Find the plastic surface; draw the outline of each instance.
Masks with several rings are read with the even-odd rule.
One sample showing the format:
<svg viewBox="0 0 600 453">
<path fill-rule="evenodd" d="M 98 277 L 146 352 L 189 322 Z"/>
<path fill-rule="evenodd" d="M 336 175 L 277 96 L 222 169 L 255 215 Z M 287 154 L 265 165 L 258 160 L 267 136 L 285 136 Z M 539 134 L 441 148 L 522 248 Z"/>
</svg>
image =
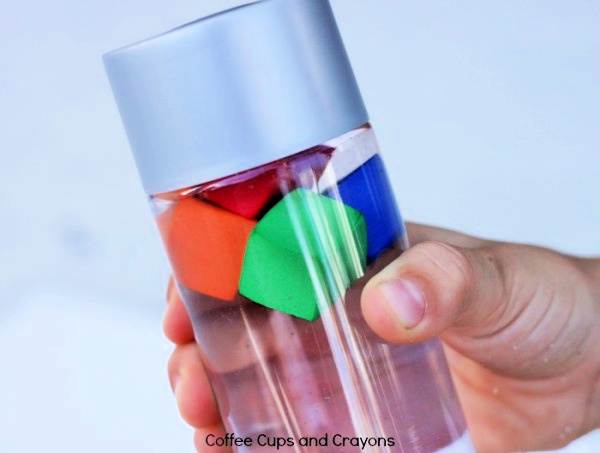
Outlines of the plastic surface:
<svg viewBox="0 0 600 453">
<path fill-rule="evenodd" d="M 367 123 L 368 117 L 333 16 L 328 0 L 264 0 L 195 21 L 164 34 L 106 54 L 104 58 L 106 68 L 146 192 L 150 194 L 186 187 L 260 165 L 323 142 Z"/>
<path fill-rule="evenodd" d="M 366 325 L 360 307 L 360 295 L 366 282 L 407 248 L 407 240 L 371 129 L 366 126 L 314 148 L 260 167 L 176 192 L 151 196 L 177 278 L 179 289 L 192 321 L 197 341 L 228 433 L 252 437 L 252 446 L 239 446 L 238 451 L 274 451 L 265 445 L 269 439 L 291 439 L 281 451 L 348 452 L 364 451 L 398 452 L 472 451 L 466 427 L 439 341 L 411 345 L 391 345 L 376 336 Z M 231 276 L 240 272 L 236 291 L 231 290 Z M 210 290 L 206 279 L 213 281 L 219 291 Z M 327 445 L 317 443 L 322 437 L 327 435 Z M 203 283 L 193 287 L 185 281 Z"/>
</svg>

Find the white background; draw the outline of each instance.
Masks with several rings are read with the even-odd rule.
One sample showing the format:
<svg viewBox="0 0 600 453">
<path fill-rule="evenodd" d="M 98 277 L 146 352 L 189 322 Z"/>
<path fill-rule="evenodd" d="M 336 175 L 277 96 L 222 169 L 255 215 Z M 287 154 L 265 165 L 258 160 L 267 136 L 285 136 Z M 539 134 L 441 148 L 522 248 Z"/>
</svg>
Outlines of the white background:
<svg viewBox="0 0 600 453">
<path fill-rule="evenodd" d="M 20 453 L 31 452 L 191 452 L 191 432 L 178 418 L 163 369 L 170 349 L 159 328 L 168 269 L 133 164 L 119 118 L 101 65 L 101 53 L 240 2 L 231 1 L 139 0 L 120 1 L 22 0 L 3 4 L 0 13 L 0 234 L 0 452 Z M 538 243 L 576 254 L 600 254 L 600 3 L 587 0 L 554 1 L 548 0 L 487 2 L 469 1 L 332 0 L 345 41 L 382 147 L 404 216 L 409 219 L 442 225 L 493 238 Z"/>
</svg>

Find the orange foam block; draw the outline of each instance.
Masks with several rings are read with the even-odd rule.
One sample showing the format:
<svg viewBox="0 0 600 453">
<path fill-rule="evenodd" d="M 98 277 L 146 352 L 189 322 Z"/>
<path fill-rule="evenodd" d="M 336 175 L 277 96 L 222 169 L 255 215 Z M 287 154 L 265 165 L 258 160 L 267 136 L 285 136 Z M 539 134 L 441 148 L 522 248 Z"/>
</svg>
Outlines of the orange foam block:
<svg viewBox="0 0 600 453">
<path fill-rule="evenodd" d="M 249 236 L 256 223 L 255 222 L 192 198 L 182 200 L 159 216 L 158 225 L 174 271 L 175 277 L 189 289 L 223 300 L 232 301 L 236 296 L 246 244 Z"/>
</svg>

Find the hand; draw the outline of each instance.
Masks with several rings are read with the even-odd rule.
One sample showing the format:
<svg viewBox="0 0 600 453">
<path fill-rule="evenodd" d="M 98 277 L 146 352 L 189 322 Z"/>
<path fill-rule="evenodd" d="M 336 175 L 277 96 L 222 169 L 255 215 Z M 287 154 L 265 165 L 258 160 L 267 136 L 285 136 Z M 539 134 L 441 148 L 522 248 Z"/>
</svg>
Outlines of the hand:
<svg viewBox="0 0 600 453">
<path fill-rule="evenodd" d="M 474 442 L 480 451 L 505 451 L 556 448 L 600 425 L 600 261 L 574 258 L 537 247 L 486 241 L 441 229 L 409 224 L 409 235 L 413 246 L 368 283 L 362 295 L 362 306 L 365 319 L 377 334 L 392 342 L 402 343 L 422 341 L 438 335 L 444 341 L 449 362 Z M 223 433 L 223 428 L 193 337 L 191 324 L 171 283 L 168 296 L 169 302 L 164 324 L 166 335 L 177 345 L 169 364 L 169 374 L 183 418 L 196 429 L 196 446 L 199 451 L 207 451 L 203 441 L 208 432 Z"/>
</svg>

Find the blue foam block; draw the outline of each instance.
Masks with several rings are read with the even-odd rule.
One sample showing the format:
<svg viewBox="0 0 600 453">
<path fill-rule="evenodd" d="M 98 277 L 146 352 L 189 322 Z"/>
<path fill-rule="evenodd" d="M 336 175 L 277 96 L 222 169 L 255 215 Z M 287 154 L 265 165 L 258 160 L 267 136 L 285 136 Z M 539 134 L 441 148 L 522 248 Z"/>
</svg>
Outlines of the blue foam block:
<svg viewBox="0 0 600 453">
<path fill-rule="evenodd" d="M 381 252 L 392 244 L 397 238 L 403 234 L 403 225 L 383 163 L 380 156 L 376 155 L 338 183 L 338 188 L 341 201 L 362 213 L 366 221 L 367 227 L 367 242 L 368 246 L 367 255 L 368 262 L 374 260 Z M 326 195 L 336 197 L 333 191 L 329 191 Z"/>
</svg>

